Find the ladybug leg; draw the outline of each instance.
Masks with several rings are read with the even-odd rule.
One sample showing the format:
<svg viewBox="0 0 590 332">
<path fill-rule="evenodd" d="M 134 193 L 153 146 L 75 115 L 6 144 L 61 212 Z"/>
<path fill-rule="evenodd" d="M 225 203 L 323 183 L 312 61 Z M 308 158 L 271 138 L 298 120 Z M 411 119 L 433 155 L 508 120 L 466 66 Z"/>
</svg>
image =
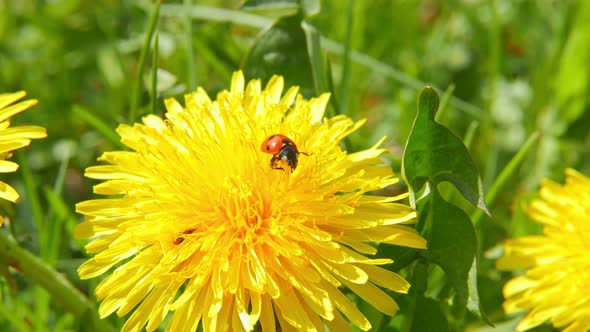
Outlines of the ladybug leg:
<svg viewBox="0 0 590 332">
<path fill-rule="evenodd" d="M 293 170 L 294 171 L 297 166 L 298 162 L 298 156 L 299 154 L 296 149 L 291 146 L 286 146 L 279 152 L 278 156 L 282 164 L 284 169 L 288 168 L 292 174 Z"/>
<path fill-rule="evenodd" d="M 298 160 L 296 159 L 288 159 L 287 162 L 289 166 L 291 169 L 291 174 L 294 171 L 297 166 L 298 162 Z"/>
<path fill-rule="evenodd" d="M 280 164 L 280 160 L 281 160 L 280 156 L 277 154 L 273 156 L 270 161 L 270 166 L 272 169 L 276 169 L 283 170 L 283 169 Z"/>
</svg>

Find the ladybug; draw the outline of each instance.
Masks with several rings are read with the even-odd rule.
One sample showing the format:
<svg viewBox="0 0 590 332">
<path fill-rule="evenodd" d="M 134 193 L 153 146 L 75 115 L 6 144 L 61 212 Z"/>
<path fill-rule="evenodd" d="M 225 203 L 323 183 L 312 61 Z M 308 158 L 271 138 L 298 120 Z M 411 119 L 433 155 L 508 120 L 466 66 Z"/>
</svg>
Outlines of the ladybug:
<svg viewBox="0 0 590 332">
<path fill-rule="evenodd" d="M 270 161 L 270 168 L 283 170 L 290 169 L 291 173 L 297 168 L 299 154 L 310 155 L 307 153 L 298 151 L 296 144 L 291 139 L 284 135 L 280 134 L 275 134 L 268 137 L 261 145 L 261 151 L 267 153 L 272 154 L 273 156 Z"/>
</svg>

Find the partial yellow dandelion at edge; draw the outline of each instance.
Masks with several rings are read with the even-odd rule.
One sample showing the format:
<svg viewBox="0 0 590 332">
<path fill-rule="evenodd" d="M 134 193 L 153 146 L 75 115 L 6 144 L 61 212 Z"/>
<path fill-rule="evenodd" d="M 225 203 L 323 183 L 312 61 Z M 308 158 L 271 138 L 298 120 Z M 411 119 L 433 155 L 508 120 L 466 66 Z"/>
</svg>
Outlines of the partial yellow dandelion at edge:
<svg viewBox="0 0 590 332">
<path fill-rule="evenodd" d="M 526 273 L 510 280 L 504 287 L 504 309 L 508 314 L 528 310 L 528 312 L 517 326 L 517 331 L 525 331 L 550 321 L 554 326 L 569 332 L 579 331 L 584 332 L 590 329 L 590 207 L 590 179 L 572 169 L 566 169 L 566 181 L 563 185 L 547 180 L 541 182 L 540 198 L 532 202 L 527 211 L 530 217 L 544 226 L 542 235 L 530 236 L 509 240 L 505 244 L 505 255 L 498 260 L 497 267 L 503 270 L 525 269 Z"/>
<path fill-rule="evenodd" d="M 28 100 L 15 103 L 26 96 L 25 90 L 13 93 L 6 93 L 0 94 L 0 173 L 7 173 L 14 172 L 19 168 L 18 164 L 4 159 L 8 157 L 12 151 L 28 146 L 31 142 L 31 140 L 46 137 L 46 129 L 38 126 L 26 126 L 10 127 L 10 118 L 13 116 L 26 110 L 37 104 L 37 100 Z M 18 199 L 19 195 L 14 188 L 4 182 L 0 181 L 0 197 L 15 203 Z"/>
<path fill-rule="evenodd" d="M 120 317 L 131 313 L 123 331 L 155 330 L 172 311 L 167 329 L 171 331 L 194 331 L 200 323 L 205 331 L 251 331 L 257 323 L 263 331 L 275 331 L 275 317 L 283 330 L 322 331 L 326 325 L 333 330 L 351 330 L 346 319 L 365 331 L 371 324 L 340 289 L 345 286 L 382 312 L 393 316 L 399 307 L 381 288 L 406 294 L 410 286 L 401 276 L 378 266 L 393 261 L 366 257 L 377 253 L 375 243 L 379 242 L 425 249 L 426 243 L 413 228 L 403 225 L 413 222 L 416 214 L 410 207 L 397 202 L 406 196 L 391 197 L 371 196 L 365 193 L 399 182 L 379 157 L 385 150 L 376 145 L 364 151 L 348 154 L 339 147 L 340 141 L 363 124 L 344 116 L 323 118 L 329 94 L 305 101 L 294 86 L 283 93 L 283 77 L 274 76 L 263 90 L 259 79 L 245 83 L 242 72 L 235 72 L 230 91 L 223 91 L 212 101 L 202 89 L 185 96 L 185 107 L 172 99 L 166 100 L 166 121 L 154 115 L 146 116 L 141 124 L 119 126 L 118 133 L 131 151 L 106 152 L 98 159 L 111 164 L 89 167 L 85 176 L 105 181 L 94 187 L 97 194 L 118 196 L 81 202 L 76 209 L 87 219 L 75 229 L 77 238 L 94 238 L 85 248 L 94 255 L 78 269 L 82 279 L 93 278 L 113 270 L 97 287 L 96 294 L 101 303 L 99 311 L 102 318 L 116 312 Z M 261 142 L 275 132 L 287 135 L 309 156 L 300 155 L 298 168 L 292 173 L 269 168 L 270 156 L 260 151 Z"/>
</svg>

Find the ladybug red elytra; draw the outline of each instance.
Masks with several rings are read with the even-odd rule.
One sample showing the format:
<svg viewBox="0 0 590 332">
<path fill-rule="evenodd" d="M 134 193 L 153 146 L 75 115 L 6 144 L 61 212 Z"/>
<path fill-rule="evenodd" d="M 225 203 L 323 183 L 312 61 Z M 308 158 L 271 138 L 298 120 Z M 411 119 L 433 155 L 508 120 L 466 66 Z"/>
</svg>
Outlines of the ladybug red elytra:
<svg viewBox="0 0 590 332">
<path fill-rule="evenodd" d="M 274 155 L 270 161 L 270 168 L 285 170 L 288 168 L 292 172 L 296 169 L 298 162 L 298 158 L 299 154 L 310 155 L 307 153 L 298 151 L 296 144 L 291 139 L 284 135 L 280 134 L 275 134 L 268 137 L 261 145 L 261 151 Z"/>
</svg>

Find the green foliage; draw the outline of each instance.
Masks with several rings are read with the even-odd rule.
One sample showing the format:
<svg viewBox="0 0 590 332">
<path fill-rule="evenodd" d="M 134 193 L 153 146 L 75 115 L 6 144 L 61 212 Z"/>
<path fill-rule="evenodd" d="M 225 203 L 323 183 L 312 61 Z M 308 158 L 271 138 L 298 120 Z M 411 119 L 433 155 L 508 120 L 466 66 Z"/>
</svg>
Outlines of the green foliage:
<svg viewBox="0 0 590 332">
<path fill-rule="evenodd" d="M 403 155 L 402 171 L 412 197 L 426 185 L 428 189 L 428 196 L 420 209 L 419 230 L 428 241 L 428 248 L 425 255 L 426 259 L 441 266 L 447 275 L 448 281 L 457 293 L 457 302 L 479 316 L 484 316 L 478 293 L 476 276 L 477 270 L 478 245 L 474 227 L 466 213 L 459 208 L 447 202 L 439 195 L 439 184 L 445 181 L 451 182 L 470 203 L 487 212 L 483 197 L 480 177 L 467 149 L 459 139 L 448 129 L 435 121 L 435 116 L 439 106 L 439 99 L 436 91 L 428 86 L 421 91 L 418 102 L 418 112 Z"/>
<path fill-rule="evenodd" d="M 416 295 L 416 308 L 420 308 L 420 313 L 419 317 L 414 317 L 410 330 L 412 332 L 445 332 L 449 331 L 448 323 L 441 308 L 440 302 L 425 297 L 422 295 Z M 428 319 L 424 319 L 423 317 L 428 317 Z"/>
<path fill-rule="evenodd" d="M 392 319 L 360 301 L 358 306 L 378 331 L 491 331 L 482 312 L 502 331 L 512 330 L 516 321 L 502 312 L 502 286 L 511 275 L 497 272 L 493 266 L 503 239 L 539 232 L 538 225 L 530 221 L 523 210 L 543 177 L 560 180 L 565 166 L 590 174 L 589 90 L 590 74 L 590 1 L 426 1 L 250 0 L 241 5 L 236 1 L 162 1 L 37 1 L 0 1 L 0 92 L 27 90 L 29 97 L 39 99 L 39 105 L 13 119 L 13 124 L 35 124 L 48 128 L 48 139 L 39 140 L 12 158 L 21 165 L 18 173 L 2 174 L 2 180 L 14 186 L 22 197 L 16 205 L 0 203 L 7 220 L 0 233 L 11 244 L 0 248 L 0 331 L 83 331 L 120 329 L 125 319 L 114 316 L 96 321 L 95 280 L 79 280 L 75 269 L 86 259 L 85 243 L 74 239 L 73 229 L 82 218 L 74 212 L 74 203 L 92 198 L 92 182 L 82 175 L 103 151 L 123 149 L 115 130 L 118 124 L 133 122 L 149 112 L 162 113 L 162 99 L 183 94 L 201 86 L 212 95 L 227 86 L 233 70 L 243 68 L 248 79 L 284 75 L 287 85 L 299 85 L 307 98 L 328 90 L 332 94 L 330 108 L 356 119 L 367 118 L 367 123 L 344 147 L 352 151 L 368 147 L 383 136 L 389 136 L 384 145 L 392 152 L 385 157 L 398 174 L 403 170 L 407 183 L 390 187 L 379 194 L 395 195 L 410 189 L 420 214 L 417 228 L 428 240 L 428 249 L 424 251 L 381 245 L 378 256 L 396 259 L 388 268 L 405 276 L 413 285 L 409 295 L 395 295 L 401 312 Z M 21 250 L 28 259 L 27 273 L 48 273 L 61 288 L 54 291 L 24 275 L 8 258 L 7 250 Z M 446 91 L 439 111 L 437 91 Z M 415 113 L 417 96 L 419 112 Z"/>
<path fill-rule="evenodd" d="M 420 190 L 427 181 L 436 191 L 436 187 L 440 182 L 448 181 L 457 187 L 465 198 L 482 210 L 487 211 L 484 201 L 481 179 L 473 161 L 467 149 L 460 140 L 449 130 L 435 121 L 435 116 L 439 106 L 439 97 L 434 89 L 427 87 L 420 94 L 418 104 L 418 112 L 404 151 L 404 160 L 402 166 L 402 171 L 409 186 L 411 195 Z"/>
<path fill-rule="evenodd" d="M 251 49 L 244 63 L 244 72 L 247 77 L 259 77 L 266 81 L 271 77 L 276 74 L 284 76 L 286 85 L 291 86 L 295 85 L 300 86 L 301 92 L 304 96 L 311 97 L 314 93 L 313 84 L 314 80 L 311 68 L 310 58 L 308 54 L 305 33 L 301 26 L 301 19 L 297 16 L 292 16 L 279 19 L 270 29 L 260 36 Z"/>
<path fill-rule="evenodd" d="M 555 82 L 557 104 L 560 110 L 560 118 L 570 123 L 580 117 L 585 110 L 587 102 L 587 96 L 590 78 L 588 70 L 580 69 L 587 67 L 590 62 L 590 27 L 587 22 L 590 22 L 590 3 L 586 1 L 578 5 L 577 11 L 572 32 L 568 37 L 561 56 L 559 68 Z"/>
</svg>

